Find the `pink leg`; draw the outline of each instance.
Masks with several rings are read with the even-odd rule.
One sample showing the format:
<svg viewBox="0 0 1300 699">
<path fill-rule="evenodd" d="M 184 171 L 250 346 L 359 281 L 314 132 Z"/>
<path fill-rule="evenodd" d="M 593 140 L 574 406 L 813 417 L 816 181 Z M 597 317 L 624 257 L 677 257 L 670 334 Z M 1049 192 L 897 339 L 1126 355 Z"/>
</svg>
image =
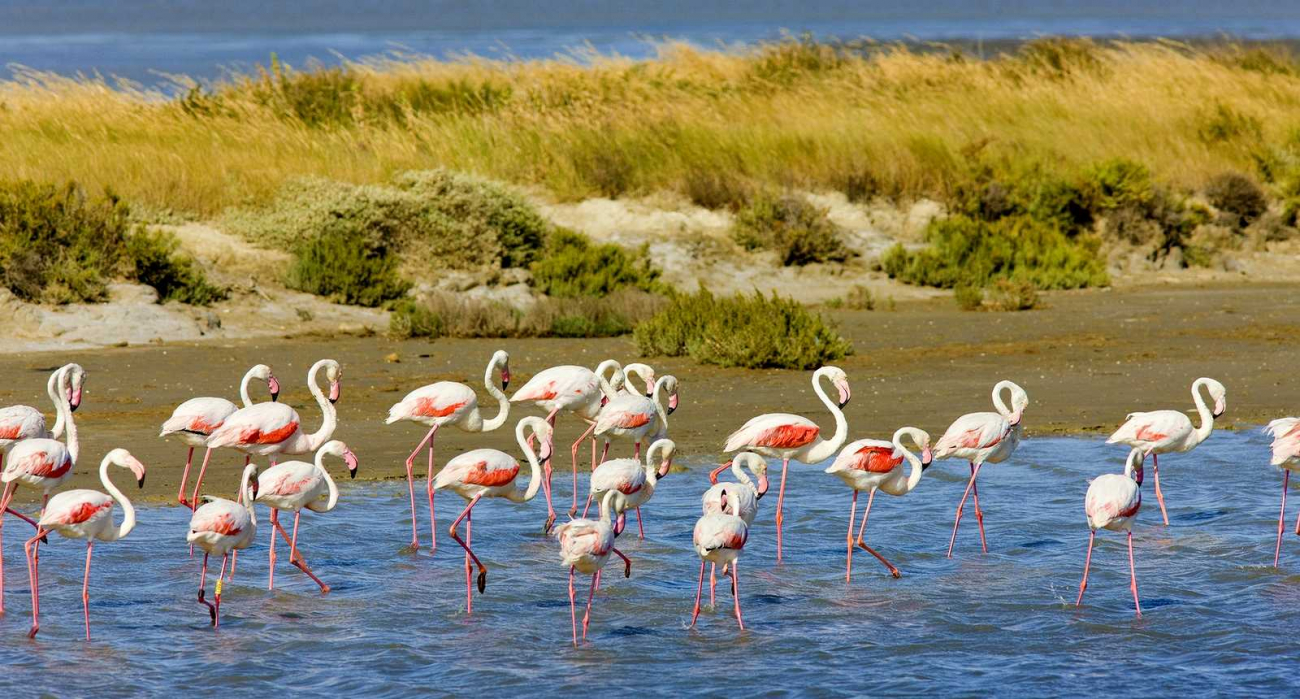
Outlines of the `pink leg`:
<svg viewBox="0 0 1300 699">
<path fill-rule="evenodd" d="M 962 518 L 965 503 L 975 482 L 976 475 L 983 464 L 979 464 L 972 470 L 972 475 L 957 509 L 953 530 L 947 557 L 952 558 L 952 551 L 961 518 Z"/>
<path fill-rule="evenodd" d="M 636 439 L 634 450 L 634 457 L 637 461 L 641 461 L 641 441 Z"/>
<path fill-rule="evenodd" d="M 83 583 L 83 607 L 86 635 L 86 641 L 91 640 L 90 632 L 89 611 L 89 597 L 88 590 L 91 560 L 91 556 L 93 548 L 93 539 L 87 541 L 87 548 L 85 570 L 85 575 Z"/>
<path fill-rule="evenodd" d="M 776 527 L 776 542 L 777 562 L 780 563 L 782 559 L 782 543 L 783 513 L 783 505 L 789 459 L 783 457 L 782 476 L 778 497 L 777 506 L 775 517 Z"/>
<path fill-rule="evenodd" d="M 1162 518 L 1164 525 L 1168 526 L 1168 519 L 1164 500 L 1161 489 L 1158 468 L 1158 454 L 1152 454 L 1153 462 L 1153 470 L 1156 496 L 1161 510 Z"/>
<path fill-rule="evenodd" d="M 204 477 L 208 466 L 212 451 L 209 447 L 205 452 L 204 458 L 197 478 L 195 482 L 193 493 L 189 504 L 192 510 L 196 510 L 199 505 L 199 495 Z M 245 461 L 245 466 L 247 466 L 251 458 L 246 454 Z"/>
<path fill-rule="evenodd" d="M 710 607 L 713 608 L 716 606 L 716 564 L 711 564 L 710 579 L 709 585 L 710 591 Z M 725 565 L 723 574 L 726 574 Z"/>
<path fill-rule="evenodd" d="M 1090 565 L 1090 561 L 1095 539 L 1095 529 L 1090 534 L 1085 562 L 1085 568 L 1080 586 L 1079 593 L 1076 603 L 1076 607 L 1081 605 L 1082 598 L 1086 589 Z"/>
<path fill-rule="evenodd" d="M 612 551 L 624 561 L 625 567 L 625 578 L 630 578 L 631 568 L 631 561 L 626 555 L 617 548 L 613 548 Z"/>
<path fill-rule="evenodd" d="M 271 523 L 268 559 L 269 563 L 268 568 L 268 590 L 274 590 L 274 582 L 275 566 L 277 558 L 275 549 L 276 545 L 277 529 L 279 529 L 278 516 L 278 509 L 271 508 L 270 523 Z"/>
<path fill-rule="evenodd" d="M 212 603 L 206 601 L 205 596 L 206 577 L 209 558 L 209 554 L 205 552 L 203 562 L 201 568 L 200 585 L 197 598 L 199 603 L 207 607 L 210 614 L 212 624 L 215 628 L 216 622 L 216 610 Z"/>
<path fill-rule="evenodd" d="M 577 440 L 573 443 L 571 448 L 573 479 L 573 502 L 569 515 L 572 519 L 577 510 L 578 485 L 577 464 L 577 452 L 582 443 L 594 432 L 595 426 L 595 422 L 590 422 L 588 427 Z"/>
<path fill-rule="evenodd" d="M 866 509 L 859 530 L 857 544 L 861 548 L 875 557 L 888 569 L 892 577 L 897 578 L 901 577 L 901 572 L 879 553 L 865 543 L 864 536 L 864 531 L 867 523 L 874 498 L 874 490 L 870 492 Z"/>
<path fill-rule="evenodd" d="M 1136 580 L 1135 567 L 1133 553 L 1132 535 L 1131 530 L 1128 533 L 1128 543 L 1131 578 L 1131 587 L 1134 599 L 1137 617 L 1141 617 L 1141 611 L 1138 596 L 1138 590 Z"/>
<path fill-rule="evenodd" d="M 643 540 L 645 539 L 642 519 L 640 509 L 639 507 L 635 508 L 638 521 L 639 535 L 639 539 Z"/>
<path fill-rule="evenodd" d="M 472 551 L 468 542 L 461 539 L 457 531 L 460 522 L 470 517 L 471 510 L 481 497 L 476 495 L 467 505 L 463 512 L 456 518 L 450 528 L 450 533 L 453 539 L 462 546 L 466 554 L 466 563 L 467 573 L 466 577 L 467 587 L 467 614 L 472 611 L 471 605 L 472 601 L 470 581 L 470 564 L 471 560 L 479 568 L 478 583 L 480 593 L 484 593 L 486 582 L 486 569 Z M 467 540 L 471 535 L 470 527 L 473 525 L 467 523 Z"/>
<path fill-rule="evenodd" d="M 584 615 L 582 637 L 585 642 L 589 625 L 590 613 L 594 594 L 599 585 L 599 581 L 601 576 L 601 570 L 598 569 L 593 576 L 588 601 Z"/>
<path fill-rule="evenodd" d="M 981 542 L 982 553 L 987 554 L 987 549 L 985 535 L 982 520 L 982 511 L 979 504 L 977 483 L 974 479 L 975 465 L 971 463 L 972 476 L 971 487 L 973 500 Z"/>
<path fill-rule="evenodd" d="M 4 514 L 12 497 L 12 494 L 16 484 L 13 482 L 6 484 L 2 495 L 0 495 L 0 615 L 4 614 L 4 571 L 2 550 L 3 534 Z M 0 459 L 3 459 L 3 453 L 0 453 Z"/>
<path fill-rule="evenodd" d="M 222 566 L 218 576 L 214 594 L 215 601 L 213 627 L 219 628 L 220 613 L 219 612 L 222 594 L 222 583 L 223 577 L 226 571 L 226 564 L 228 560 L 232 561 L 231 565 L 233 570 L 233 560 L 230 554 L 225 554 L 223 558 Z"/>
<path fill-rule="evenodd" d="M 586 503 L 583 510 L 582 518 L 586 518 L 589 510 L 594 498 L 594 494 L 589 494 L 588 498 L 586 499 Z"/>
<path fill-rule="evenodd" d="M 48 532 L 43 529 L 38 529 L 34 537 L 25 542 L 24 547 L 27 558 L 29 573 L 29 580 L 32 603 L 32 626 L 29 633 L 29 638 L 34 638 L 39 629 L 39 542 Z"/>
<path fill-rule="evenodd" d="M 852 559 L 854 548 L 854 543 L 853 534 L 856 512 L 856 507 L 858 496 L 858 492 L 855 488 L 852 492 L 852 500 L 850 512 L 850 518 L 848 526 L 846 562 L 846 582 L 851 582 L 851 575 Z"/>
<path fill-rule="evenodd" d="M 610 447 L 610 440 L 605 440 L 603 449 L 601 453 L 600 462 L 601 464 L 608 459 L 608 454 Z"/>
<path fill-rule="evenodd" d="M 465 565 L 467 592 L 467 615 L 472 613 L 472 596 L 470 584 L 471 580 L 471 573 L 472 569 L 467 555 Z M 466 546 L 472 546 L 472 511 L 467 515 L 466 522 Z"/>
<path fill-rule="evenodd" d="M 730 575 L 732 579 L 732 587 L 734 606 L 734 610 L 740 630 L 744 632 L 744 627 L 739 599 L 738 586 L 738 561 L 733 561 L 730 566 Z"/>
<path fill-rule="evenodd" d="M 575 568 L 571 567 L 569 573 L 569 579 L 568 590 L 571 609 L 571 615 L 573 642 L 576 647 L 578 641 L 577 634 L 576 611 L 576 605 L 574 581 L 575 577 Z"/>
<path fill-rule="evenodd" d="M 1284 481 L 1282 487 L 1282 493 L 1281 508 L 1279 517 L 1277 541 L 1275 551 L 1275 556 L 1274 567 L 1278 567 L 1282 539 L 1284 527 L 1285 510 L 1290 471 L 1284 468 Z"/>
<path fill-rule="evenodd" d="M 431 538 L 430 553 L 436 552 L 436 530 L 435 495 L 433 472 L 434 470 L 434 456 L 432 442 L 431 440 L 428 449 L 428 460 L 426 482 L 427 497 L 428 501 L 430 516 Z"/>
<path fill-rule="evenodd" d="M 405 462 L 408 481 L 408 487 L 412 532 L 412 540 L 410 546 L 412 551 L 418 550 L 419 546 L 418 535 L 418 521 L 414 496 L 414 486 L 413 461 L 427 443 L 430 449 L 430 460 L 432 460 L 432 442 L 439 425 L 434 425 L 409 456 Z M 432 491 L 430 491 L 430 501 L 432 501 Z"/>
<path fill-rule="evenodd" d="M 306 564 L 305 559 L 296 547 L 296 541 L 300 521 L 301 511 L 295 513 L 294 524 L 294 528 L 291 539 L 286 536 L 286 540 L 291 547 L 290 558 L 291 564 L 297 567 L 320 586 L 323 595 L 330 593 L 330 587 L 321 581 Z M 285 536 L 284 528 L 279 527 L 281 535 Z"/>
<path fill-rule="evenodd" d="M 697 585 L 697 594 L 692 615 L 690 627 L 693 628 L 700 612 L 700 606 L 702 594 L 705 564 L 705 560 L 701 559 L 699 577 L 699 581 Z"/>
<path fill-rule="evenodd" d="M 194 447 L 190 446 L 188 451 L 187 458 L 180 483 L 178 493 L 178 501 L 181 506 L 190 506 L 185 496 L 187 480 L 191 467 Z"/>
</svg>

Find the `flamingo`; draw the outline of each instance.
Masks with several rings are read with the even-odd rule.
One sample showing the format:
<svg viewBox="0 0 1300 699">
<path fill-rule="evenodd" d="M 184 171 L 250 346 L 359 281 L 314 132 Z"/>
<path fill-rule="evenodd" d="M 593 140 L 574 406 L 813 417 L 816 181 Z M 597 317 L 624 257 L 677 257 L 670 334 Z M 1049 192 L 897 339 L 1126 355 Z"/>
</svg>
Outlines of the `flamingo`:
<svg viewBox="0 0 1300 699">
<path fill-rule="evenodd" d="M 71 475 L 79 454 L 79 443 L 77 429 L 71 411 L 70 399 L 58 401 L 59 421 L 64 422 L 66 444 L 50 438 L 34 438 L 22 440 L 11 448 L 0 479 L 6 486 L 0 497 L 0 512 L 10 512 L 31 523 L 39 530 L 41 526 L 35 521 L 9 508 L 18 486 L 26 485 L 43 492 L 42 514 L 49 501 L 51 492 L 65 482 Z M 4 611 L 3 603 L 4 575 L 3 558 L 0 554 L 0 615 Z M 63 367 L 56 381 L 60 385 L 66 385 L 68 367 Z M 4 518 L 0 515 L 0 536 L 3 531 Z"/>
<path fill-rule="evenodd" d="M 299 461 L 282 462 L 262 472 L 258 478 L 258 494 L 254 500 L 265 502 L 271 509 L 270 520 L 271 527 L 270 559 L 268 590 L 274 589 L 275 537 L 277 531 L 291 547 L 290 562 L 319 585 L 323 594 L 328 594 L 330 590 L 310 569 L 296 546 L 299 523 L 302 507 L 321 513 L 331 511 L 337 504 L 339 493 L 335 483 L 323 465 L 325 455 L 341 456 L 347 466 L 350 479 L 355 477 L 358 464 L 356 455 L 342 441 L 332 440 L 316 451 L 314 463 Z M 292 539 L 278 522 L 278 513 L 281 509 L 295 512 Z"/>
<path fill-rule="evenodd" d="M 1169 525 L 1158 473 L 1158 454 L 1175 452 L 1180 453 L 1189 452 L 1210 436 L 1216 419 L 1226 411 L 1226 389 L 1219 381 L 1204 376 L 1194 382 L 1191 390 L 1201 422 L 1195 429 L 1186 414 L 1173 410 L 1162 410 L 1130 413 L 1123 424 L 1107 440 L 1107 444 L 1119 443 L 1142 450 L 1144 460 L 1147 455 L 1152 455 L 1155 490 L 1164 525 Z M 1201 396 L 1201 387 L 1205 387 L 1215 403 L 1212 413 Z"/>
<path fill-rule="evenodd" d="M 853 491 L 847 537 L 846 582 L 851 582 L 851 568 L 854 545 L 853 532 L 858 492 L 869 492 L 867 505 L 859 528 L 856 545 L 880 560 L 895 579 L 901 577 L 899 570 L 874 549 L 866 545 L 863 536 L 876 490 L 882 490 L 894 496 L 903 496 L 916 488 L 924 471 L 931 465 L 933 457 L 930 446 L 930 435 L 924 431 L 913 427 L 904 427 L 897 430 L 890 441 L 863 439 L 849 443 L 825 472 L 840 477 Z M 919 458 L 902 443 L 903 437 L 909 437 L 922 453 Z M 905 459 L 911 468 L 905 477 L 900 467 Z"/>
<path fill-rule="evenodd" d="M 55 408 L 56 422 L 52 429 L 46 431 L 44 415 L 38 409 L 25 405 L 16 405 L 0 408 L 0 468 L 2 468 L 5 453 L 20 440 L 34 438 L 62 438 L 64 430 L 64 418 L 59 406 L 64 399 L 69 403 L 71 411 L 75 411 L 81 402 L 81 391 L 85 376 L 84 368 L 74 363 L 65 365 L 52 372 L 47 382 L 47 393 Z M 67 394 L 65 399 L 58 396 L 61 391 Z"/>
<path fill-rule="evenodd" d="M 1086 587 L 1096 530 L 1102 528 L 1114 531 L 1126 531 L 1127 537 L 1132 591 L 1137 616 L 1141 617 L 1134 563 L 1131 526 L 1141 506 L 1141 487 L 1143 480 L 1144 453 L 1140 448 L 1133 448 L 1128 456 L 1124 475 L 1114 474 L 1104 474 L 1093 480 L 1089 486 L 1085 500 L 1085 512 L 1090 530 L 1090 535 L 1083 577 L 1075 607 L 1080 606 Z"/>
<path fill-rule="evenodd" d="M 741 452 L 709 474 L 710 481 L 713 485 L 707 490 L 702 499 L 703 513 L 723 512 L 722 495 L 726 491 L 737 503 L 737 514 L 748 526 L 752 526 L 758 510 L 758 501 L 768 492 L 767 462 L 762 456 L 749 452 Z M 714 604 L 716 587 L 716 564 L 710 567 L 710 605 Z M 718 475 L 729 467 L 739 482 L 718 483 Z M 758 485 L 743 471 L 747 467 L 758 479 Z"/>
<path fill-rule="evenodd" d="M 450 534 L 465 551 L 465 563 L 467 598 L 467 614 L 472 614 L 471 561 L 479 570 L 477 583 L 480 594 L 485 591 L 487 570 L 470 548 L 472 539 L 472 509 L 483 497 L 494 498 L 502 497 L 514 502 L 527 502 L 535 497 L 543 480 L 540 462 L 549 460 L 553 446 L 553 435 L 550 425 L 544 419 L 529 416 L 522 419 L 516 426 L 516 439 L 529 463 L 531 476 L 526 491 L 521 493 L 514 484 L 521 467 L 513 456 L 494 449 L 476 449 L 459 455 L 450 460 L 436 476 L 434 486 L 438 490 L 449 489 L 466 500 L 467 505 L 450 527 Z M 526 430 L 531 430 L 532 436 L 541 440 L 540 455 L 534 452 L 524 434 Z M 462 540 L 456 531 L 461 520 L 467 520 L 466 538 Z"/>
<path fill-rule="evenodd" d="M 509 356 L 504 350 L 497 350 L 489 361 L 484 377 L 485 389 L 498 401 L 499 410 L 495 418 L 485 421 L 480 413 L 477 396 L 472 388 L 461 383 L 441 381 L 415 389 L 390 408 L 386 425 L 405 420 L 429 426 L 429 431 L 406 461 L 412 525 L 411 551 L 419 549 L 414 488 L 413 461 L 424 446 L 428 444 L 428 464 L 426 487 L 430 515 L 431 537 L 431 552 L 436 550 L 436 519 L 434 507 L 433 472 L 433 444 L 437 430 L 444 425 L 452 425 L 465 432 L 489 432 L 500 428 L 508 418 L 509 402 L 503 392 L 510 385 Z M 493 382 L 493 375 L 499 366 L 501 374 L 501 390 L 497 389 Z"/>
<path fill-rule="evenodd" d="M 213 628 L 219 627 L 219 610 L 226 565 L 232 552 L 249 547 L 255 539 L 257 523 L 253 503 L 258 494 L 257 466 L 250 463 L 244 469 L 236 501 L 204 495 L 205 503 L 192 513 L 186 541 L 204 551 L 197 601 L 208 608 Z M 209 555 L 222 555 L 222 567 L 215 586 L 215 605 L 204 598 Z"/>
<path fill-rule="evenodd" d="M 622 372 L 625 380 L 621 388 L 625 392 L 634 394 L 638 392 L 633 387 L 631 380 L 634 375 L 646 385 L 645 397 L 652 397 L 656 381 L 655 372 L 653 368 L 643 363 L 635 362 L 621 366 Z"/>
<path fill-rule="evenodd" d="M 78 538 L 87 540 L 85 569 L 82 593 L 86 640 L 90 641 L 89 602 L 89 578 L 93 546 L 96 540 L 108 542 L 116 541 L 128 535 L 136 525 L 136 514 L 131 502 L 111 481 L 108 474 L 109 466 L 114 465 L 129 469 L 136 478 L 139 487 L 143 488 L 145 480 L 145 466 L 125 449 L 118 448 L 109 452 L 101 462 L 99 474 L 102 485 L 108 493 L 85 489 L 77 489 L 59 493 L 50 499 L 39 521 L 36 535 L 26 542 L 31 590 L 33 623 L 28 636 L 33 639 L 39 630 L 39 576 L 37 547 L 42 539 L 52 530 L 67 538 Z M 121 504 L 124 518 L 119 526 L 113 526 L 112 511 L 115 501 Z"/>
<path fill-rule="evenodd" d="M 623 379 L 623 374 L 619 363 L 611 358 L 601 362 L 595 371 L 580 366 L 564 365 L 547 368 L 531 378 L 510 398 L 510 402 L 531 402 L 547 412 L 546 420 L 553 430 L 559 411 L 567 411 L 588 423 L 590 427 L 572 444 L 573 499 L 569 515 L 574 515 L 577 510 L 577 451 L 582 442 L 590 436 L 595 425 L 594 420 L 605 402 L 615 396 Z M 549 533 L 556 517 L 551 501 L 551 465 L 547 461 L 544 485 L 547 502 L 548 516 L 543 529 Z M 594 437 L 592 447 L 592 469 L 596 468 Z M 612 371 L 615 378 L 612 382 L 604 377 Z"/>
<path fill-rule="evenodd" d="M 601 573 L 612 551 L 625 562 L 625 578 L 630 577 L 631 560 L 615 547 L 616 530 L 611 521 L 612 504 L 617 494 L 615 490 L 604 491 L 600 506 L 600 517 L 597 521 L 584 518 L 572 520 L 554 529 L 554 535 L 560 542 L 561 563 L 569 568 L 569 594 L 574 645 L 578 644 L 574 579 L 576 571 L 593 576 L 588 601 L 584 615 L 582 636 L 585 641 L 589 623 L 592 600 L 598 587 Z"/>
<path fill-rule="evenodd" d="M 169 419 L 163 423 L 158 437 L 176 436 L 189 447 L 187 457 L 178 492 L 178 502 L 193 509 L 197 508 L 197 502 L 192 503 L 185 496 L 187 482 L 195 447 L 207 447 L 195 487 L 196 498 L 207 468 L 212 448 L 207 446 L 207 439 L 238 407 L 222 397 L 197 397 L 187 400 L 175 408 Z M 280 390 L 279 383 L 266 364 L 258 364 L 247 371 L 240 383 L 239 394 L 244 408 L 253 406 L 249 391 L 249 383 L 255 379 L 266 381 L 272 402 L 277 401 Z"/>
<path fill-rule="evenodd" d="M 785 413 L 769 413 L 752 418 L 727 438 L 723 451 L 727 453 L 745 450 L 782 460 L 782 474 L 775 518 L 777 529 L 777 562 L 781 562 L 782 546 L 783 504 L 789 461 L 794 460 L 806 463 L 818 463 L 834 455 L 844 443 L 847 435 L 847 424 L 842 408 L 851 400 L 851 392 L 845 372 L 838 367 L 824 366 L 812 374 L 812 384 L 815 392 L 831 413 L 835 423 L 835 432 L 828 441 L 820 437 L 820 427 L 806 417 Z M 821 386 L 822 378 L 828 378 L 838 391 L 838 402 L 833 402 Z"/>
<path fill-rule="evenodd" d="M 594 434 L 604 438 L 605 443 L 602 461 L 607 459 L 611 437 L 631 439 L 635 444 L 634 458 L 640 459 L 642 440 L 655 440 L 666 436 L 668 427 L 667 416 L 676 410 L 678 403 L 678 382 L 674 376 L 663 376 L 656 382 L 650 398 L 631 391 L 620 393 L 608 401 L 600 410 L 595 419 Z"/>
<path fill-rule="evenodd" d="M 593 499 L 613 491 L 619 494 L 616 508 L 619 512 L 616 530 L 621 533 L 625 524 L 624 513 L 627 509 L 636 509 L 640 534 L 639 538 L 644 539 L 644 530 L 641 522 L 640 507 L 652 498 L 658 481 L 668 474 L 676 447 L 675 443 L 668 439 L 658 439 L 646 451 L 644 465 L 635 459 L 616 459 L 604 461 L 593 471 L 590 482 L 590 493 L 587 503 L 588 508 Z M 654 456 L 659 452 L 663 455 L 657 464 Z M 587 508 L 583 508 L 583 518 L 587 513 Z"/>
<path fill-rule="evenodd" d="M 1278 567 L 1284 522 L 1287 490 L 1289 483 L 1289 475 L 1292 470 L 1300 469 L 1300 418 L 1289 417 L 1271 421 L 1266 428 L 1266 432 L 1275 438 L 1271 445 L 1272 457 L 1270 464 L 1283 470 L 1282 501 L 1279 517 L 1278 532 L 1274 566 Z M 1296 532 L 1300 535 L 1300 517 L 1297 518 Z"/>
<path fill-rule="evenodd" d="M 701 561 L 697 591 L 690 627 L 693 628 L 699 615 L 705 567 L 705 563 L 722 564 L 724 573 L 731 577 L 734 609 L 740 630 L 744 630 L 738 593 L 738 578 L 737 559 L 748 538 L 748 526 L 739 515 L 739 501 L 731 496 L 732 486 L 723 487 L 720 497 L 721 511 L 704 514 L 696 523 L 693 536 L 694 548 Z"/>
<path fill-rule="evenodd" d="M 987 549 L 976 482 L 978 472 L 984 463 L 999 463 L 1009 458 L 1018 446 L 1021 438 L 1021 418 L 1029 402 L 1027 393 L 1013 381 L 998 381 L 993 390 L 992 399 L 997 412 L 979 412 L 963 415 L 952 423 L 934 447 L 934 457 L 940 459 L 957 457 L 969 461 L 971 473 L 969 481 L 956 512 L 953 530 L 947 555 L 950 559 L 967 497 L 973 495 L 975 512 L 979 529 L 982 552 L 987 554 Z M 1002 399 L 1002 392 L 1010 392 L 1012 405 L 1009 409 Z"/>
</svg>

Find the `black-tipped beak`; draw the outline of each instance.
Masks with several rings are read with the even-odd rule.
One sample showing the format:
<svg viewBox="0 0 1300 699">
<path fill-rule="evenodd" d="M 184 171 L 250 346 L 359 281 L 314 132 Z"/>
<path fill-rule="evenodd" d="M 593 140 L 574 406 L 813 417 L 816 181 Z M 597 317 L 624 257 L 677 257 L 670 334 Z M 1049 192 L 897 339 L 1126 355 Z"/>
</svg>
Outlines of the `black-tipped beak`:
<svg viewBox="0 0 1300 699">
<path fill-rule="evenodd" d="M 79 406 L 79 404 L 75 404 L 71 403 L 69 405 L 69 411 L 72 412 L 76 412 Z"/>
<path fill-rule="evenodd" d="M 278 392 L 272 392 L 270 395 L 272 403 L 273 402 L 278 402 L 279 392 L 277 391 Z"/>
<path fill-rule="evenodd" d="M 349 469 L 349 477 L 350 479 L 354 479 L 356 477 L 357 469 L 353 468 L 354 469 Z"/>
<path fill-rule="evenodd" d="M 1225 413 L 1221 410 L 1216 412 L 1212 413 L 1212 417 L 1216 419 L 1220 417 Z"/>
<path fill-rule="evenodd" d="M 648 391 L 647 393 L 646 391 L 645 397 L 653 399 L 653 393 L 652 391 Z"/>
<path fill-rule="evenodd" d="M 923 461 L 921 465 L 922 471 L 923 472 L 932 466 L 933 460 Z"/>
<path fill-rule="evenodd" d="M 145 478 L 146 477 L 142 476 L 138 479 L 138 486 L 141 490 L 144 487 L 145 483 Z"/>
<path fill-rule="evenodd" d="M 510 383 L 509 379 L 507 378 L 508 379 L 503 379 L 501 385 L 502 385 L 502 389 L 503 391 L 507 391 Z"/>
</svg>

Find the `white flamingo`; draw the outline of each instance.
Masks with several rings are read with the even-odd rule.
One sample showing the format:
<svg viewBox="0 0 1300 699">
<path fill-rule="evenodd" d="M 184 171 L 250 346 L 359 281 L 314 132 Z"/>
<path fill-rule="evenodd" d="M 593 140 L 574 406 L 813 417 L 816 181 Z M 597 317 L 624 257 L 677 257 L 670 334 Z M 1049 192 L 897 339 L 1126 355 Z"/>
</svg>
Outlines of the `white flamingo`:
<svg viewBox="0 0 1300 699">
<path fill-rule="evenodd" d="M 186 541 L 205 552 L 201 572 L 197 601 L 208 608 L 213 628 L 219 627 L 219 611 L 226 566 L 232 552 L 250 547 L 256 536 L 257 522 L 253 502 L 257 495 L 257 466 L 250 463 L 244 469 L 236 501 L 204 495 L 205 503 L 192 513 Z M 215 605 L 204 598 L 209 555 L 222 555 L 222 567 L 217 579 L 214 593 Z"/>
<path fill-rule="evenodd" d="M 578 644 L 574 579 L 576 571 L 593 576 L 583 620 L 583 640 L 586 639 L 594 593 L 598 588 L 601 572 L 607 563 L 611 552 L 617 555 L 625 562 L 624 577 L 630 577 L 631 561 L 615 547 L 616 532 L 611 520 L 612 504 L 617 494 L 616 490 L 605 491 L 600 504 L 600 516 L 597 521 L 584 518 L 572 520 L 555 528 L 554 534 L 559 541 L 562 564 L 569 568 L 569 583 L 568 590 L 571 608 L 571 618 L 574 644 Z"/>
<path fill-rule="evenodd" d="M 1270 421 L 1265 432 L 1274 437 L 1271 447 L 1271 459 L 1270 464 L 1281 469 L 1284 475 L 1274 566 L 1278 566 L 1284 523 L 1287 492 L 1290 472 L 1300 468 L 1300 418 L 1290 417 Z M 1297 517 L 1296 532 L 1300 535 L 1300 517 Z"/>
<path fill-rule="evenodd" d="M 739 515 L 738 503 L 729 497 L 731 489 L 724 486 L 721 495 L 722 511 L 705 514 L 696 522 L 693 535 L 694 548 L 701 561 L 697 591 L 690 627 L 694 626 L 700 611 L 705 566 L 706 562 L 721 566 L 732 579 L 732 590 L 735 614 L 740 630 L 744 630 L 738 591 L 738 569 L 737 560 L 748 538 L 748 526 Z"/>
<path fill-rule="evenodd" d="M 1135 448 L 1130 451 L 1126 464 L 1124 475 L 1114 474 L 1105 474 L 1093 480 L 1089 486 L 1085 500 L 1085 512 L 1090 531 L 1089 541 L 1084 570 L 1076 606 L 1080 606 L 1086 588 L 1096 530 L 1126 531 L 1131 575 L 1131 586 L 1137 617 L 1141 615 L 1135 571 L 1131 526 L 1141 506 L 1141 487 L 1143 480 L 1143 455 L 1141 449 Z"/>
<path fill-rule="evenodd" d="M 625 524 L 625 510 L 636 509 L 641 540 L 645 538 L 639 509 L 653 497 L 658 481 L 669 473 L 676 446 L 670 439 L 658 439 L 647 449 L 643 465 L 638 459 L 627 458 L 604 461 L 593 471 L 590 482 L 590 494 L 583 512 L 584 518 L 593 498 L 602 498 L 606 492 L 616 492 L 619 496 L 615 502 L 615 509 L 619 512 L 616 530 L 621 533 Z"/>
</svg>

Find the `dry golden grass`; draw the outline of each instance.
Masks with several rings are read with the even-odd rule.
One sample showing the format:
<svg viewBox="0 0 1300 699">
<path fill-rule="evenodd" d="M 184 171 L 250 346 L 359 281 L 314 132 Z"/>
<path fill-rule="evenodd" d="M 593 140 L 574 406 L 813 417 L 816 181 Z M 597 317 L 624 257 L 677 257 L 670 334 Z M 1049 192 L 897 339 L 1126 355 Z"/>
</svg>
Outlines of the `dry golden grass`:
<svg viewBox="0 0 1300 699">
<path fill-rule="evenodd" d="M 1252 170 L 1256 150 L 1290 143 L 1300 101 L 1300 79 L 1289 64 L 1226 59 L 1170 44 L 1048 44 L 1016 56 L 980 61 L 887 48 L 867 56 L 792 41 L 744 53 L 708 52 L 667 44 L 652 61 L 593 56 L 589 62 L 379 61 L 302 74 L 276 68 L 182 100 L 90 81 L 31 74 L 0 85 L 0 155 L 8 177 L 53 181 L 75 180 L 93 189 L 106 185 L 145 207 L 207 217 L 230 206 L 265 203 L 286 180 L 310 174 L 357 183 L 382 182 L 398 171 L 442 166 L 545 188 L 561 199 L 690 188 L 704 172 L 749 184 L 851 190 L 862 195 L 944 195 L 969 152 L 1038 162 L 1065 171 L 1119 155 L 1140 161 L 1170 186 L 1196 189 L 1224 169 Z"/>
</svg>

